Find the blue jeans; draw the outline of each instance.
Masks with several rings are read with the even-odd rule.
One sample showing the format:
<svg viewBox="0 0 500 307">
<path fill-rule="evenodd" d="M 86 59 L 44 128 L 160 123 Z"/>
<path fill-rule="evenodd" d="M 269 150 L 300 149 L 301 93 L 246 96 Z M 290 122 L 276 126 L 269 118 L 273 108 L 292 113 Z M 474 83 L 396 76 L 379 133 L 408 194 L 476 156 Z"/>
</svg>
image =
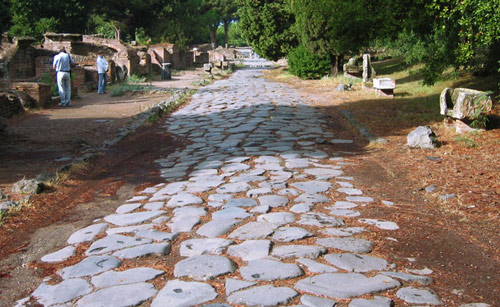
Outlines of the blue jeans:
<svg viewBox="0 0 500 307">
<path fill-rule="evenodd" d="M 60 71 L 58 72 L 57 73 L 57 80 L 58 90 L 61 102 L 61 105 L 65 106 L 70 104 L 71 96 L 71 86 L 70 73 L 68 72 L 64 72 Z"/>
<path fill-rule="evenodd" d="M 98 93 L 101 94 L 105 93 L 105 91 L 108 79 L 107 74 L 108 73 L 98 73 Z"/>
</svg>

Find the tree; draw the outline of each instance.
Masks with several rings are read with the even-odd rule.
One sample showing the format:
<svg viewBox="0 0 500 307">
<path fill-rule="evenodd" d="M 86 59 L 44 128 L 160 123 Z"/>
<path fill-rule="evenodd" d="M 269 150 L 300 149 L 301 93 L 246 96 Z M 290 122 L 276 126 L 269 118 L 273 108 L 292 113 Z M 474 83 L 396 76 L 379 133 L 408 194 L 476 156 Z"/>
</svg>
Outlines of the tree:
<svg viewBox="0 0 500 307">
<path fill-rule="evenodd" d="M 1 34 L 8 30 L 10 26 L 10 17 L 9 8 L 10 4 L 9 1 L 4 1 L 0 2 L 0 34 Z"/>
<path fill-rule="evenodd" d="M 287 0 L 272 1 L 268 0 L 239 0 L 240 7 L 238 13 L 243 35 L 258 54 L 263 57 L 270 60 L 277 60 L 287 55 L 289 51 L 296 47 L 298 43 L 297 37 L 291 28 L 295 21 L 294 15 L 291 12 Z"/>
<path fill-rule="evenodd" d="M 310 52 L 320 55 L 326 55 L 330 58 L 331 76 L 337 76 L 342 56 L 348 54 L 357 54 L 364 47 L 368 46 L 374 34 L 377 27 L 375 9 L 378 1 L 362 0 L 340 1 L 342 0 L 291 0 L 291 6 L 292 10 L 295 15 L 296 21 L 294 28 L 302 45 L 306 47 Z"/>
</svg>

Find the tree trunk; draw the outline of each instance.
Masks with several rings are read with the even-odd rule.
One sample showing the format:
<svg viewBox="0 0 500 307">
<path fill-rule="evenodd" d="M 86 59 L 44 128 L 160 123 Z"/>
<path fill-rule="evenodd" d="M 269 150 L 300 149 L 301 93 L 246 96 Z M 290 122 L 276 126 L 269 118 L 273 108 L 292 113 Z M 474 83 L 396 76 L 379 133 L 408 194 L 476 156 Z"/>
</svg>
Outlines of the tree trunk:
<svg viewBox="0 0 500 307">
<path fill-rule="evenodd" d="M 215 26 L 211 25 L 209 28 L 211 42 L 212 48 L 214 48 L 215 50 L 216 44 L 216 40 L 217 26 Z"/>
<path fill-rule="evenodd" d="M 229 26 L 230 22 L 224 22 L 224 29 L 225 39 L 224 37 L 225 48 L 228 48 L 228 36 Z"/>
<path fill-rule="evenodd" d="M 337 77 L 339 69 L 338 70 L 339 60 L 339 56 L 337 55 L 330 54 L 329 59 L 330 57 L 330 63 L 331 73 L 330 73 L 332 77 Z"/>
</svg>

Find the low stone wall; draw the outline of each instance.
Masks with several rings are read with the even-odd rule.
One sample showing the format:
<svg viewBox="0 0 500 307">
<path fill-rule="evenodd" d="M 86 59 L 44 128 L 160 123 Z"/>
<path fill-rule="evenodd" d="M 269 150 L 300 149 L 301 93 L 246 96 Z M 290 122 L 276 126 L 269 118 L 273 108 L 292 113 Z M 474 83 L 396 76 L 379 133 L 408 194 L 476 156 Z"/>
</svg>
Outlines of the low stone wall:
<svg viewBox="0 0 500 307">
<path fill-rule="evenodd" d="M 11 88 L 16 91 L 23 92 L 27 94 L 36 101 L 37 107 L 45 107 L 51 105 L 51 87 L 49 84 L 36 82 L 15 82 L 11 84 Z"/>
</svg>

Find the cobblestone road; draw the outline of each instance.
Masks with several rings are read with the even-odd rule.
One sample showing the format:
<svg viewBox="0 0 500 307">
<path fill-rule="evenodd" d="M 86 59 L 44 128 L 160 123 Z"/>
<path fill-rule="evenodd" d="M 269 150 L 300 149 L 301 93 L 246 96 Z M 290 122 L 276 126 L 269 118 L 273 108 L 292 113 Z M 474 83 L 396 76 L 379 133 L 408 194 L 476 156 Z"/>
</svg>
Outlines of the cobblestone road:
<svg viewBox="0 0 500 307">
<path fill-rule="evenodd" d="M 265 81 L 258 70 L 240 70 L 229 79 L 217 82 L 195 94 L 190 104 L 170 116 L 165 123 L 164 130 L 191 141 L 187 147 L 157 161 L 164 183 L 147 188 L 117 209 L 116 213 L 105 217 L 66 238 L 68 246 L 40 259 L 46 262 L 60 262 L 74 256 L 79 245 L 88 244 L 83 261 L 57 271 L 60 280 L 46 280 L 27 298 L 18 302 L 21 307 L 29 298 L 47 306 L 191 306 L 230 306 L 234 305 L 259 306 L 291 305 L 298 306 L 393 306 L 388 293 L 395 294 L 403 305 L 441 305 L 441 300 L 427 286 L 432 283 L 431 270 L 410 271 L 390 263 L 380 255 L 372 255 L 373 242 L 363 239 L 365 233 L 381 230 L 398 231 L 398 225 L 390 221 L 363 218 L 363 207 L 376 203 L 392 206 L 390 201 L 373 199 L 357 188 L 355 179 L 342 168 L 349 163 L 350 152 L 326 152 L 326 144 L 352 144 L 351 140 L 336 138 L 335 131 L 327 131 L 324 116 L 307 104 L 295 90 L 280 84 Z M 162 259 L 172 264 L 170 271 L 158 269 L 150 259 Z M 168 281 L 157 282 L 169 275 Z"/>
</svg>

